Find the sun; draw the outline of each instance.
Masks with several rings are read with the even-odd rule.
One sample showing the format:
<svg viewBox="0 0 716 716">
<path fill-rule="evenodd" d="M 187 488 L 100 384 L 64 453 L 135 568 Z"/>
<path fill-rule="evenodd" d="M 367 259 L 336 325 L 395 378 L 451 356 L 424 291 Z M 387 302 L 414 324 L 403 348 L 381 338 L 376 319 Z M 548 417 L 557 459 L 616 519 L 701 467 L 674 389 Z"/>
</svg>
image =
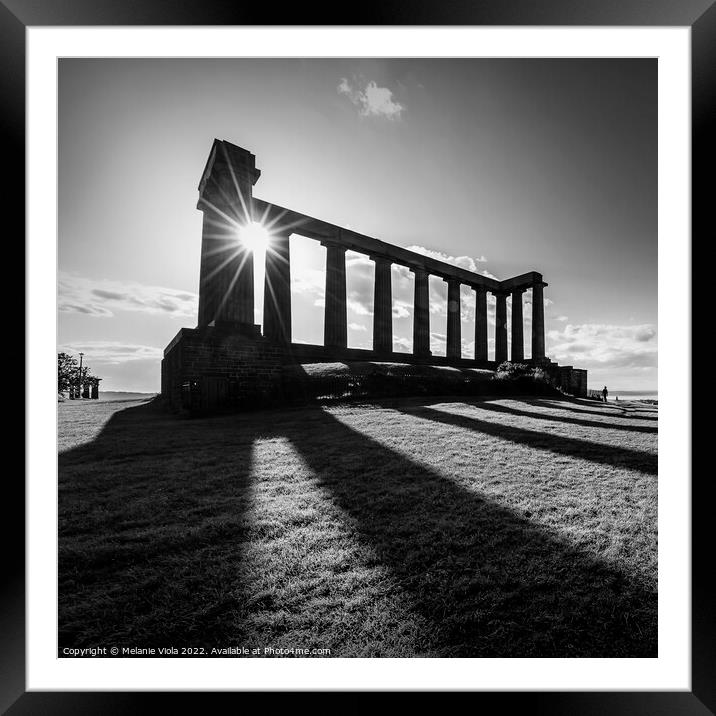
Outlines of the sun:
<svg viewBox="0 0 716 716">
<path fill-rule="evenodd" d="M 245 248 L 256 253 L 261 253 L 266 251 L 270 243 L 270 233 L 261 223 L 255 222 L 250 222 L 238 229 L 237 236 L 238 240 Z"/>
</svg>

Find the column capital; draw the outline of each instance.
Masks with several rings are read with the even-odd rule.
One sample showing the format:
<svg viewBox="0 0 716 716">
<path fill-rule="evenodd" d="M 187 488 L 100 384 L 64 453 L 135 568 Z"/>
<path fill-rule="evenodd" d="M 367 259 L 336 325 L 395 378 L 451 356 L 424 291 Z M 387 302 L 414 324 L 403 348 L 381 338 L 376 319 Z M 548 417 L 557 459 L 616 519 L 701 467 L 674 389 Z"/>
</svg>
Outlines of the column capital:
<svg viewBox="0 0 716 716">
<path fill-rule="evenodd" d="M 489 289 L 488 288 L 488 287 L 482 284 L 469 284 L 470 288 L 476 292 L 477 293 L 487 293 Z"/>
<path fill-rule="evenodd" d="M 292 234 L 294 233 L 293 229 L 283 229 L 279 228 L 275 230 L 267 230 L 271 238 L 282 238 L 289 239 Z"/>
<path fill-rule="evenodd" d="M 324 238 L 319 240 L 319 243 L 326 248 L 330 248 L 339 249 L 345 252 L 349 249 L 343 244 L 341 242 L 340 237 L 334 238 Z"/>
<path fill-rule="evenodd" d="M 539 281 L 532 283 L 530 286 L 525 288 L 525 290 L 528 288 L 542 287 L 543 288 L 548 286 L 549 284 L 543 281 Z"/>
<path fill-rule="evenodd" d="M 390 258 L 382 255 L 370 254 L 369 253 L 368 258 L 377 264 L 379 263 L 392 265 L 395 262 Z"/>
</svg>

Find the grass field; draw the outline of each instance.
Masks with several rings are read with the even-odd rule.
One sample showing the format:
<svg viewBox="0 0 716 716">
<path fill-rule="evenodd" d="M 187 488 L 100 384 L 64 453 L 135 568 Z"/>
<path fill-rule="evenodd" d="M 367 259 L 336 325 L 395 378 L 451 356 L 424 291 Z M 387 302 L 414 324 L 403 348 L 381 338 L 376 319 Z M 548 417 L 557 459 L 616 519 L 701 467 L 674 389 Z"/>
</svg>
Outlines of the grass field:
<svg viewBox="0 0 716 716">
<path fill-rule="evenodd" d="M 59 645 L 70 646 L 329 648 L 332 656 L 590 657 L 657 656 L 657 411 L 653 406 L 542 398 L 461 400 L 454 398 L 388 399 L 376 403 L 311 407 L 191 420 L 168 415 L 149 402 L 59 404 Z"/>
</svg>

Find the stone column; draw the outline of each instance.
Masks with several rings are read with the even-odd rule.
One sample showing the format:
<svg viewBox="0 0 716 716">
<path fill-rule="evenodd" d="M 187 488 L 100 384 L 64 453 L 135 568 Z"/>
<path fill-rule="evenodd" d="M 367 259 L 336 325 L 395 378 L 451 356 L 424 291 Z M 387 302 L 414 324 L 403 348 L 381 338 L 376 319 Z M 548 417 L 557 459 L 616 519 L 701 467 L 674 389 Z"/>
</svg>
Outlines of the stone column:
<svg viewBox="0 0 716 716">
<path fill-rule="evenodd" d="M 521 288 L 512 289 L 511 343 L 511 358 L 512 362 L 522 362 L 524 358 L 523 312 L 523 308 L 522 295 L 525 289 Z"/>
<path fill-rule="evenodd" d="M 238 238 L 240 227 L 252 220 L 252 188 L 260 176 L 260 171 L 255 168 L 255 158 L 253 154 L 227 142 L 215 140 L 211 153 L 199 186 L 199 200 L 197 208 L 203 212 L 203 224 L 200 271 L 198 325 L 221 324 L 232 326 L 242 331 L 256 332 L 254 313 L 254 278 L 253 253 L 241 244 Z"/>
<path fill-rule="evenodd" d="M 373 343 L 373 350 L 378 353 L 391 353 L 393 348 L 392 325 L 392 296 L 391 273 L 391 261 L 383 256 L 371 257 L 375 264 L 374 302 Z"/>
<path fill-rule="evenodd" d="M 199 325 L 218 324 L 254 324 L 254 271 L 253 252 L 242 246 L 238 239 L 238 230 L 236 226 L 221 224 L 213 210 L 208 209 L 204 211 L 200 277 L 199 306 Z"/>
<path fill-rule="evenodd" d="M 266 251 L 265 264 L 264 303 L 264 323 L 263 328 L 264 336 L 272 341 L 287 344 L 292 340 L 291 327 L 290 250 L 290 233 L 282 233 L 272 236 Z"/>
<path fill-rule="evenodd" d="M 487 314 L 487 292 L 485 286 L 473 286 L 476 293 L 475 334 L 475 360 L 482 361 L 487 361 L 488 357 L 488 337 Z"/>
<path fill-rule="evenodd" d="M 347 348 L 346 282 L 345 261 L 346 248 L 338 243 L 328 242 L 321 242 L 327 249 L 326 270 L 324 343 L 326 347 Z"/>
<path fill-rule="evenodd" d="M 446 354 L 448 358 L 453 358 L 457 359 L 461 358 L 461 330 L 460 307 L 460 283 L 459 279 L 453 278 L 448 278 L 447 327 L 447 343 Z"/>
<path fill-rule="evenodd" d="M 507 314 L 506 303 L 507 293 L 496 291 L 492 293 L 496 296 L 496 315 L 495 338 L 495 360 L 498 365 L 508 359 L 507 342 Z"/>
<path fill-rule="evenodd" d="M 543 289 L 547 284 L 543 282 L 536 282 L 532 287 L 532 359 L 537 361 L 545 359 L 544 308 L 544 302 Z"/>
<path fill-rule="evenodd" d="M 417 356 L 431 356 L 430 343 L 429 293 L 429 274 L 422 268 L 410 268 L 415 277 L 414 284 L 413 333 L 413 354 Z"/>
<path fill-rule="evenodd" d="M 216 315 L 217 299 L 217 293 L 214 289 L 217 284 L 212 280 L 217 271 L 217 254 L 212 254 L 213 232 L 211 210 L 207 207 L 202 216 L 202 236 L 200 262 L 199 295 L 198 300 L 198 325 L 203 326 L 213 322 Z M 197 207 L 201 210 L 201 204 Z"/>
</svg>

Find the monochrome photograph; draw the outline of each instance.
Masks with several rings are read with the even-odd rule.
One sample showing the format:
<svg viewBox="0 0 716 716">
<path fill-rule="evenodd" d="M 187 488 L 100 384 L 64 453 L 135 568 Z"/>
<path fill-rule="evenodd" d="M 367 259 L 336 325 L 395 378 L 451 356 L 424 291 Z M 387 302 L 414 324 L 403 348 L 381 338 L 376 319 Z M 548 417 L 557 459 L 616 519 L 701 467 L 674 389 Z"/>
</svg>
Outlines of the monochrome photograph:
<svg viewBox="0 0 716 716">
<path fill-rule="evenodd" d="M 66 58 L 58 59 L 57 428 L 58 460 L 58 658 L 657 658 L 658 612 L 658 125 L 657 58 Z"/>
</svg>

